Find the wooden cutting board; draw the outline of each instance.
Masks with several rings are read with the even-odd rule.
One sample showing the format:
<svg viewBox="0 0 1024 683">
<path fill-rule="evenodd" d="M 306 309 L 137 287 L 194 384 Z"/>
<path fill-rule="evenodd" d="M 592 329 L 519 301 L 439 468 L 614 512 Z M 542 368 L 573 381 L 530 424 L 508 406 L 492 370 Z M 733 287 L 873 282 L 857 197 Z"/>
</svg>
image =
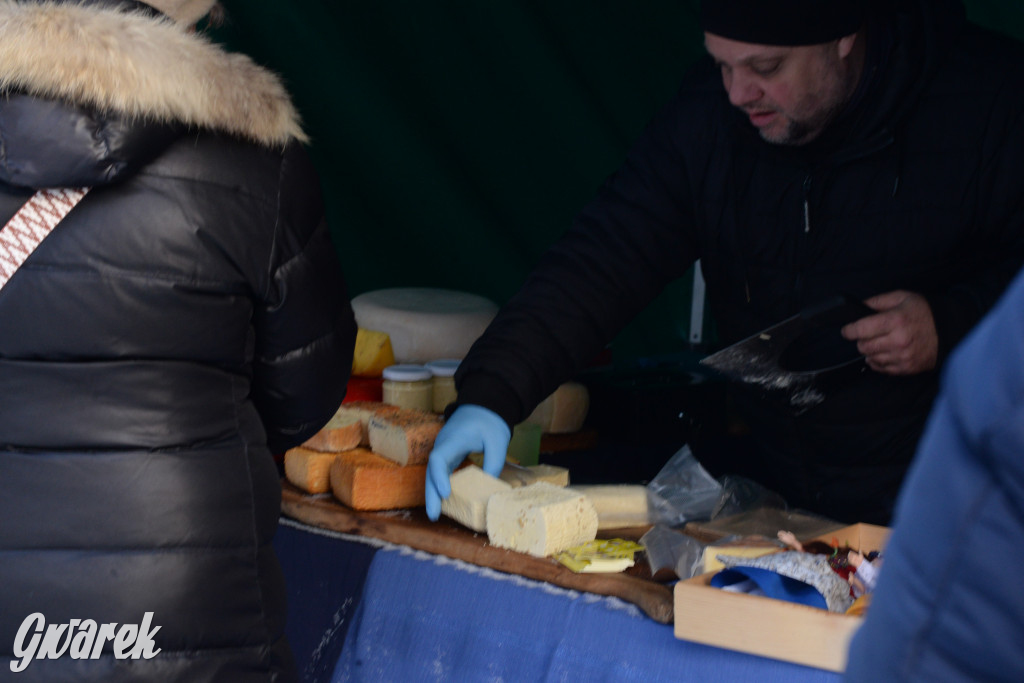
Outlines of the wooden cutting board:
<svg viewBox="0 0 1024 683">
<path fill-rule="evenodd" d="M 363 512 L 352 510 L 328 495 L 309 495 L 282 479 L 282 511 L 286 516 L 310 525 L 343 533 L 377 539 L 539 581 L 543 581 L 564 588 L 618 598 L 635 605 L 658 623 L 668 624 L 673 622 L 674 601 L 671 588 L 652 579 L 646 563 L 641 560 L 627 572 L 615 574 L 577 574 L 550 558 L 541 558 L 492 546 L 488 542 L 486 534 L 478 534 L 444 517 L 437 522 L 430 522 L 422 508 L 387 512 Z M 637 540 L 647 528 L 637 528 L 612 530 L 599 536 Z"/>
</svg>

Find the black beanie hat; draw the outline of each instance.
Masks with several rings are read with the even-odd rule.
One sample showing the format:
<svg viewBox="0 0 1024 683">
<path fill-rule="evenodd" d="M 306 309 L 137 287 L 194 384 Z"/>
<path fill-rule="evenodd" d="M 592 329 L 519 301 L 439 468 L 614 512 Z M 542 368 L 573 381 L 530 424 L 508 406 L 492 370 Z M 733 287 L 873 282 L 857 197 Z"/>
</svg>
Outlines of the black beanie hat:
<svg viewBox="0 0 1024 683">
<path fill-rule="evenodd" d="M 701 0 L 701 24 L 704 31 L 729 39 L 747 43 L 782 46 L 798 46 L 825 43 L 854 33 L 860 28 L 863 18 L 864 0 Z"/>
</svg>

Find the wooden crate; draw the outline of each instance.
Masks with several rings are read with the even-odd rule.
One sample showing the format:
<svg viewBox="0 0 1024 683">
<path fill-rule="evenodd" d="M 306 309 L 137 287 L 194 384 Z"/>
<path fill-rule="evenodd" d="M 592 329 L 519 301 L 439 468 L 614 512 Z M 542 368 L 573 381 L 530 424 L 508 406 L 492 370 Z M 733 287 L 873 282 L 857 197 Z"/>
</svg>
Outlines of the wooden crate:
<svg viewBox="0 0 1024 683">
<path fill-rule="evenodd" d="M 714 571 L 685 581 L 678 582 L 674 589 L 674 633 L 677 638 L 838 672 L 845 670 L 849 642 L 863 618 L 765 597 L 733 593 L 709 586 Z M 867 552 L 883 549 L 889 533 L 888 528 L 866 524 L 856 524 L 832 531 L 815 539 L 827 542 L 836 539 L 841 547 L 846 545 Z"/>
</svg>

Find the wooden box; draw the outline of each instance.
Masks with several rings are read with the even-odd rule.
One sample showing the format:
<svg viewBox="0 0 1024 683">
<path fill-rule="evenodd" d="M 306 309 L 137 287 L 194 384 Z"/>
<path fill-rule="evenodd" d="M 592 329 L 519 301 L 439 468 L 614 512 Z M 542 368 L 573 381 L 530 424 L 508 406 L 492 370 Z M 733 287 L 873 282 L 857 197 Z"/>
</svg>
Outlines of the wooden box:
<svg viewBox="0 0 1024 683">
<path fill-rule="evenodd" d="M 709 585 L 714 571 L 677 583 L 674 589 L 674 633 L 677 638 L 838 672 L 845 670 L 849 642 L 863 618 L 769 598 L 728 592 Z M 890 532 L 887 528 L 868 524 L 856 524 L 835 530 L 815 539 L 831 543 L 835 538 L 841 548 L 848 545 L 865 553 L 883 548 Z"/>
</svg>

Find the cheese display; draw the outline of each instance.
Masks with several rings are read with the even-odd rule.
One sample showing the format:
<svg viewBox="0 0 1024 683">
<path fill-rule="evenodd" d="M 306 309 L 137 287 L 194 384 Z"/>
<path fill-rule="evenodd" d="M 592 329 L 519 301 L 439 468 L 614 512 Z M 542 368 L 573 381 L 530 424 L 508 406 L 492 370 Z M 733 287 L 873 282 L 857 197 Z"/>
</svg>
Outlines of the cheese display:
<svg viewBox="0 0 1024 683">
<path fill-rule="evenodd" d="M 405 409 L 400 409 L 392 413 L 378 413 L 370 417 L 367 428 L 370 448 L 376 453 L 392 460 L 401 465 L 413 465 L 426 463 L 443 421 L 441 417 L 432 413 Z"/>
<path fill-rule="evenodd" d="M 497 313 L 498 305 L 485 298 L 469 293 L 442 289 L 422 288 L 392 288 L 367 292 L 354 297 L 351 302 L 358 327 L 383 332 L 389 336 L 396 363 L 422 363 L 441 358 L 461 359 L 465 356 L 473 342 L 478 338 Z"/>
<path fill-rule="evenodd" d="M 489 497 L 486 512 L 486 526 L 489 543 L 496 546 L 530 554 L 539 557 L 545 557 L 569 548 L 594 540 L 598 529 L 598 517 L 593 505 L 583 494 L 542 482 L 495 493 Z"/>
<path fill-rule="evenodd" d="M 329 475 L 330 467 L 337 455 L 336 453 L 327 453 L 309 449 L 300 446 L 287 450 L 284 456 L 284 470 L 286 479 L 295 486 L 311 494 L 318 494 L 330 491 Z"/>
<path fill-rule="evenodd" d="M 335 455 L 329 469 L 329 481 L 330 489 L 338 500 L 355 510 L 374 511 L 415 507 L 425 505 L 426 465 L 401 466 L 364 448 L 360 448 Z"/>
<path fill-rule="evenodd" d="M 582 428 L 589 409 L 589 394 L 585 385 L 577 382 L 566 382 L 561 385 L 538 405 L 525 420 L 525 422 L 539 425 L 544 433 L 556 434 L 577 432 Z"/>
<path fill-rule="evenodd" d="M 601 485 L 575 486 L 570 489 L 584 495 L 591 501 L 597 511 L 599 522 L 599 529 L 616 528 L 647 525 L 651 523 L 646 486 L 639 485 L 618 484 Z"/>
<path fill-rule="evenodd" d="M 487 530 L 486 519 L 487 502 L 492 494 L 512 489 L 509 484 L 487 474 L 480 468 L 474 465 L 469 465 L 455 472 L 450 476 L 451 495 L 441 503 L 441 513 L 474 531 L 483 532 Z"/>
<path fill-rule="evenodd" d="M 338 452 L 352 449 L 365 444 L 365 429 L 359 415 L 343 409 L 339 410 L 324 427 L 303 444 L 306 448 L 324 452 Z"/>
<path fill-rule="evenodd" d="M 352 363 L 352 375 L 358 377 L 381 377 L 383 369 L 395 363 L 395 358 L 389 335 L 385 332 L 358 328 L 356 337 Z"/>
</svg>

